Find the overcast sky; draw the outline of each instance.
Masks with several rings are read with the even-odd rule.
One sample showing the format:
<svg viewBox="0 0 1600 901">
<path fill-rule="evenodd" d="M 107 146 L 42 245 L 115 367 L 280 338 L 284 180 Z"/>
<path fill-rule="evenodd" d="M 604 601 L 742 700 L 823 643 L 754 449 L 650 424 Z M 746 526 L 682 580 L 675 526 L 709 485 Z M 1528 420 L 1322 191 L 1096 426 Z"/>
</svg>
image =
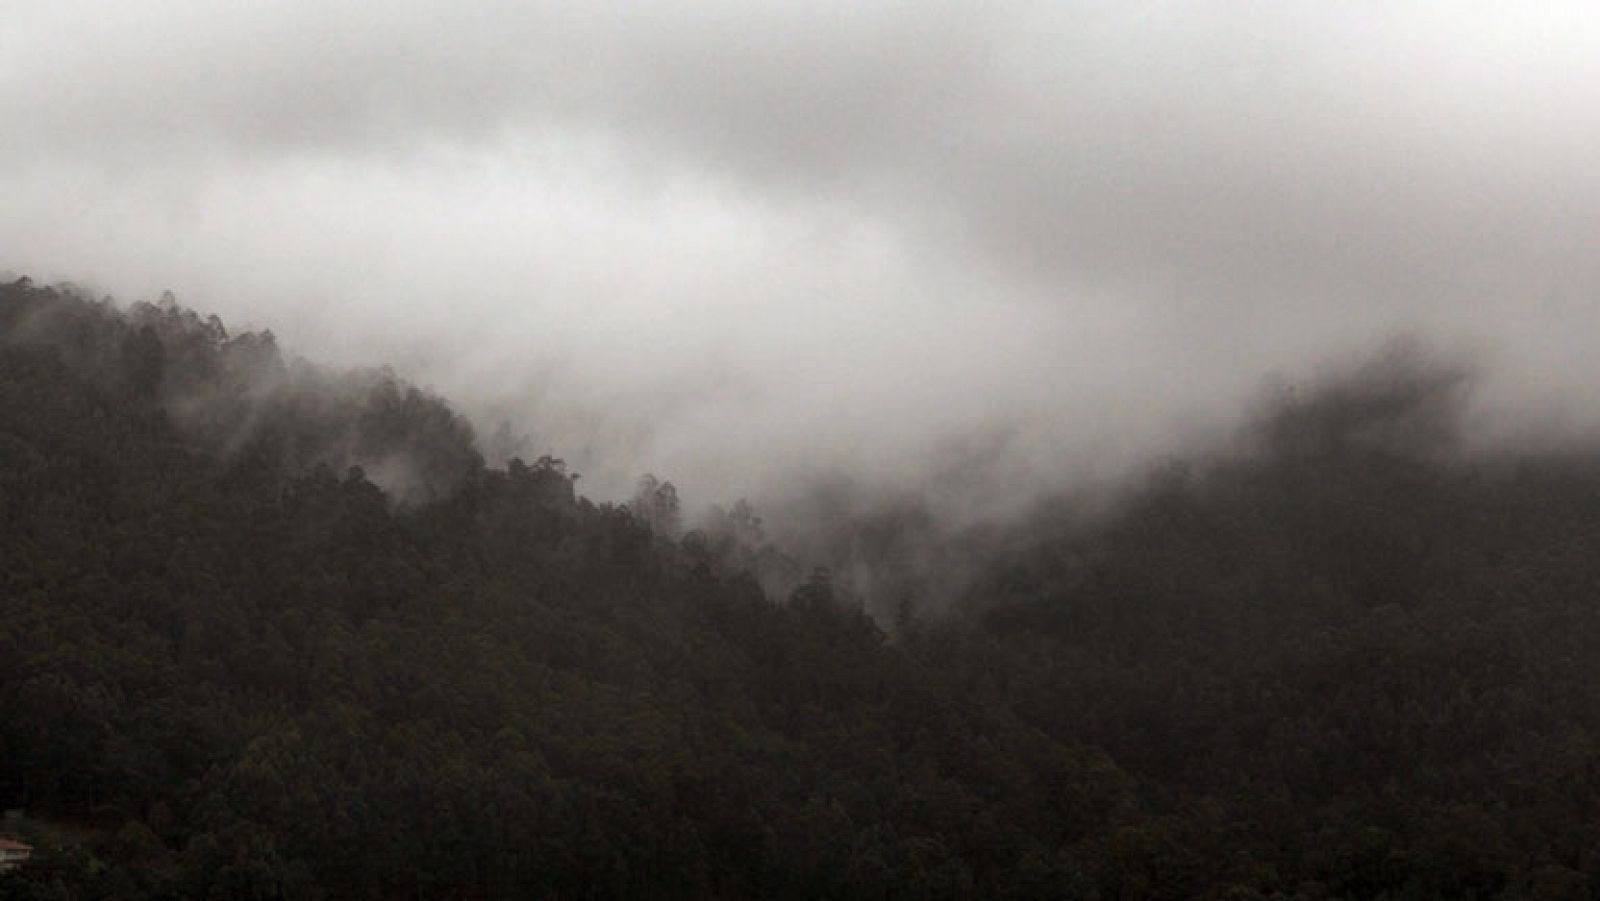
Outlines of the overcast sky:
<svg viewBox="0 0 1600 901">
<path fill-rule="evenodd" d="M 1600 374 L 1600 8 L 1591 3 L 830 2 L 199 2 L 0 0 L 0 270 L 89 283 L 129 301 L 173 289 L 183 302 L 236 324 L 273 328 L 290 349 L 335 364 L 391 364 L 485 418 L 503 416 L 587 473 L 589 491 L 614 495 L 646 468 L 678 481 L 693 501 L 724 500 L 830 467 L 903 481 L 983 461 L 1014 490 L 1168 451 L 1193 430 L 1225 423 L 1273 377 L 1296 379 L 1406 330 L 1485 355 L 1502 404 L 1582 399 Z"/>
</svg>

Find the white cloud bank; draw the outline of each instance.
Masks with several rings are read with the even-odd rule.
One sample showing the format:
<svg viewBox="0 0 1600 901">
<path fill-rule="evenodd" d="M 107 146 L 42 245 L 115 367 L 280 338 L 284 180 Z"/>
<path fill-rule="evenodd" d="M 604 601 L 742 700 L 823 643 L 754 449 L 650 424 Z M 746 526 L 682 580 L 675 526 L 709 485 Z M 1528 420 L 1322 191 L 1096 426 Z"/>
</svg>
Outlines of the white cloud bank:
<svg viewBox="0 0 1600 901">
<path fill-rule="evenodd" d="M 487 418 L 505 416 L 586 473 L 588 489 L 615 496 L 646 468 L 676 479 L 692 500 L 723 500 L 834 467 L 901 481 L 969 463 L 1016 494 L 1166 450 L 1190 429 L 1225 423 L 1274 371 L 1294 377 L 1403 329 L 1486 352 L 1498 405 L 1583 400 L 1598 373 L 1591 344 L 1600 331 L 1600 54 L 1600 17 L 1589 4 L 1279 3 L 213 3 L 12 1 L 0 19 L 0 269 L 91 282 L 127 300 L 172 288 L 185 302 L 236 323 L 269 326 L 305 355 L 343 363 L 391 363 Z"/>
</svg>

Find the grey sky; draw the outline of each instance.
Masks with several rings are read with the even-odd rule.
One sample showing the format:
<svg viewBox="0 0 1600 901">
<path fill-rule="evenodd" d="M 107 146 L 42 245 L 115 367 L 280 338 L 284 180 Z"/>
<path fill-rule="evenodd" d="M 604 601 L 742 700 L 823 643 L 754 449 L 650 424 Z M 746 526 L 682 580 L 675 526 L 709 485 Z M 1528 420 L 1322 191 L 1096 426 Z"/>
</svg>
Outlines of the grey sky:
<svg viewBox="0 0 1600 901">
<path fill-rule="evenodd" d="M 719 500 L 832 466 L 909 480 L 974 456 L 995 462 L 994 479 L 1029 486 L 1163 452 L 1188 431 L 1224 424 L 1273 372 L 1293 379 L 1407 329 L 1488 355 L 1497 403 L 1523 406 L 1584 396 L 1600 331 L 1600 14 L 1588 3 L 751 3 L 0 2 L 0 269 L 91 282 L 128 300 L 167 288 L 232 322 L 273 327 L 296 351 L 342 363 L 392 363 L 485 416 L 505 415 L 589 474 L 591 489 L 614 494 L 645 468 L 679 480 L 692 500 Z"/>
</svg>

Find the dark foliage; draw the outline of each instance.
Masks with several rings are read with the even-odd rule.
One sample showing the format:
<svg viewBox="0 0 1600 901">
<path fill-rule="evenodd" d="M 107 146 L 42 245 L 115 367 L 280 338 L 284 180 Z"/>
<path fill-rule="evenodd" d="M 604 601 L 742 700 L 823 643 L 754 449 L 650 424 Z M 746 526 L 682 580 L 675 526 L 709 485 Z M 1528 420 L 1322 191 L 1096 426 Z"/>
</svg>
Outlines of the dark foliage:
<svg viewBox="0 0 1600 901">
<path fill-rule="evenodd" d="M 558 459 L 486 468 L 465 425 L 443 404 L 384 373 L 335 376 L 283 360 L 269 335 L 236 335 L 169 302 L 123 309 L 21 282 L 0 288 L 0 808 L 23 808 L 39 853 L 0 881 L 0 896 L 21 898 L 994 897 L 1587 898 L 1600 865 L 1600 464 L 1577 452 L 1472 460 L 1452 443 L 1456 377 L 1401 361 L 1272 412 L 1247 450 L 1221 463 L 1165 469 L 1114 514 L 1089 524 L 1046 511 L 983 543 L 965 603 L 934 623 L 903 616 L 892 642 L 825 570 L 776 603 L 759 587 L 767 574 L 796 566 L 764 542 L 759 518 L 744 504 L 683 535 L 673 487 L 649 478 L 631 507 L 589 503 Z M 913 560 L 902 532 L 869 543 Z"/>
</svg>

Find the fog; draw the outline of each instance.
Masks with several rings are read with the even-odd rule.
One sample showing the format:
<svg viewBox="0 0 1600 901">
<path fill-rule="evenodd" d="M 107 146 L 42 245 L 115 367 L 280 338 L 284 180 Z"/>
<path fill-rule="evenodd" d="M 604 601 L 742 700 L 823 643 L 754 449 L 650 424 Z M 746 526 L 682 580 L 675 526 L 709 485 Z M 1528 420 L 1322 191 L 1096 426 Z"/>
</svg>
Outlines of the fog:
<svg viewBox="0 0 1600 901">
<path fill-rule="evenodd" d="M 644 470 L 672 478 L 691 504 L 780 495 L 797 481 L 849 476 L 889 487 L 962 486 L 942 496 L 946 507 L 979 515 L 1062 485 L 1105 479 L 1236 425 L 1259 398 L 1407 335 L 1482 366 L 1477 417 L 1501 435 L 1536 424 L 1589 428 L 1600 317 L 1599 207 L 1600 13 L 1588 4 L 1276 3 L 753 3 L 559 4 L 11 2 L 0 6 L 0 270 L 74 281 L 131 301 L 165 291 L 236 326 L 271 328 L 291 351 L 344 366 L 389 364 L 450 398 L 487 430 L 504 421 L 583 473 L 587 493 L 621 498 Z"/>
</svg>

